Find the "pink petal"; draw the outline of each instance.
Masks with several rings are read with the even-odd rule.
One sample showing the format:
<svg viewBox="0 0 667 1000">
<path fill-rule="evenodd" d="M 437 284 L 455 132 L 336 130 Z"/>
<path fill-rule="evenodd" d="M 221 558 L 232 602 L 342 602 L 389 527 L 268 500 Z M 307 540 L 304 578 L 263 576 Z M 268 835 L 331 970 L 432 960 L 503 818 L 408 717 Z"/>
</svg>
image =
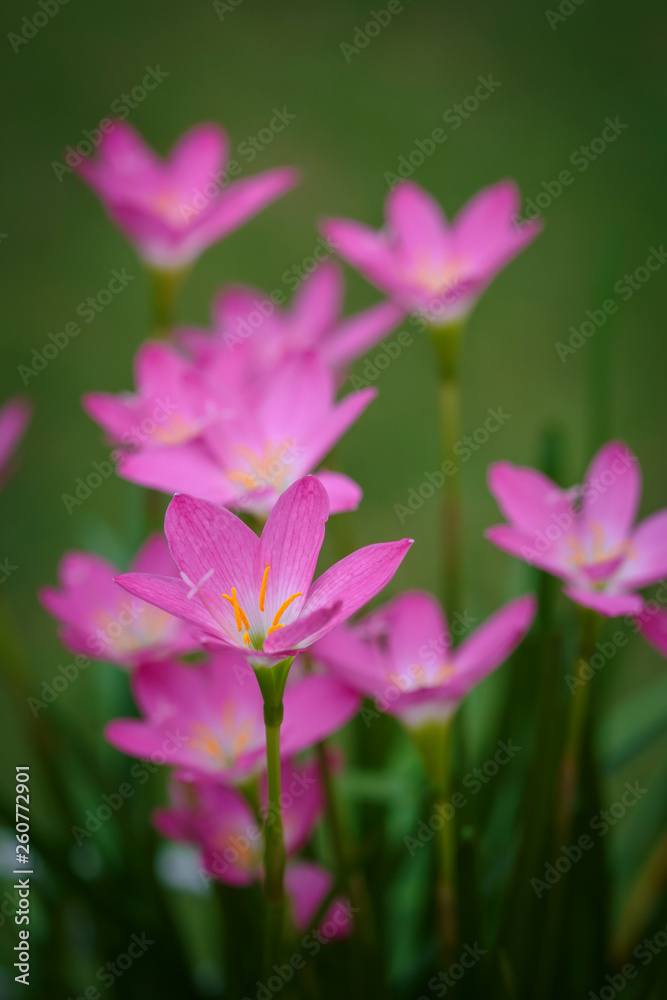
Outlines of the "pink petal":
<svg viewBox="0 0 667 1000">
<path fill-rule="evenodd" d="M 291 903 L 293 921 L 298 932 L 304 931 L 311 923 L 320 906 L 330 890 L 334 880 L 329 873 L 314 862 L 302 861 L 288 865 L 285 875 L 285 887 Z M 347 937 L 352 931 L 353 919 L 348 905 L 343 899 L 334 899 L 317 931 L 327 942 Z"/>
<path fill-rule="evenodd" d="M 452 688 L 456 690 L 456 696 L 461 697 L 489 673 L 503 663 L 521 642 L 530 628 L 536 612 L 536 599 L 531 596 L 523 596 L 507 604 L 489 618 L 455 650 L 452 658 L 455 666 L 455 674 L 451 677 Z"/>
<path fill-rule="evenodd" d="M 629 540 L 625 559 L 618 573 L 614 578 L 613 585 L 624 588 L 639 588 L 657 582 L 667 575 L 667 508 L 651 515 L 639 523 Z"/>
<path fill-rule="evenodd" d="M 307 616 L 317 610 L 340 602 L 339 609 L 325 628 L 329 632 L 334 626 L 350 617 L 380 591 L 391 580 L 413 542 L 410 538 L 395 542 L 377 543 L 357 550 L 335 564 L 323 573 L 312 586 L 302 613 Z M 311 641 L 321 636 L 315 635 Z"/>
<path fill-rule="evenodd" d="M 132 563 L 132 571 L 138 573 L 151 573 L 162 576 L 178 576 L 178 570 L 172 558 L 164 535 L 160 533 L 155 533 L 148 538 L 136 555 Z"/>
<path fill-rule="evenodd" d="M 584 481 L 582 517 L 588 526 L 598 525 L 602 527 L 605 548 L 610 549 L 624 541 L 628 536 L 636 518 L 641 491 L 641 479 L 637 459 L 623 442 L 611 442 L 600 449 L 591 462 Z"/>
<path fill-rule="evenodd" d="M 357 691 L 370 696 L 376 695 L 380 686 L 386 682 L 386 664 L 379 652 L 377 644 L 363 641 L 358 637 L 355 630 L 346 624 L 342 624 L 319 640 L 312 648 L 311 652 L 316 662 L 321 664 L 331 673 Z"/>
<path fill-rule="evenodd" d="M 332 261 L 324 261 L 300 284 L 292 306 L 292 319 L 294 324 L 308 331 L 310 345 L 316 346 L 337 320 L 342 308 L 343 298 L 343 278 L 341 268 Z"/>
<path fill-rule="evenodd" d="M 207 448 L 199 441 L 193 441 L 186 444 L 153 449 L 146 449 L 119 457 L 117 468 L 118 475 L 131 482 L 169 494 L 185 491 L 190 495 L 216 503 L 229 503 L 235 495 Z"/>
<path fill-rule="evenodd" d="M 430 593 L 423 591 L 404 592 L 383 609 L 389 640 L 389 646 L 392 665 L 399 673 L 416 664 L 420 664 L 437 650 L 440 656 L 444 660 L 451 643 L 446 620 L 440 604 Z"/>
<path fill-rule="evenodd" d="M 393 255 L 384 236 L 361 224 L 346 219 L 329 219 L 324 222 L 320 228 L 327 241 L 336 251 L 338 255 L 360 270 L 371 283 L 386 291 L 392 291 L 396 281 L 396 268 Z"/>
<path fill-rule="evenodd" d="M 368 351 L 399 324 L 405 316 L 405 310 L 391 302 L 383 302 L 344 320 L 337 326 L 336 331 L 321 344 L 321 354 L 330 366 L 344 367 Z"/>
<path fill-rule="evenodd" d="M 114 582 L 129 592 L 201 629 L 206 633 L 226 641 L 226 636 L 222 634 L 220 624 L 196 597 L 188 597 L 193 588 L 180 579 L 139 573 L 126 573 L 116 577 Z"/>
<path fill-rule="evenodd" d="M 578 604 L 592 609 L 607 617 L 612 617 L 636 615 L 641 612 L 643 605 L 642 599 L 637 595 L 610 594 L 603 591 L 589 591 L 568 586 L 563 589 L 565 594 Z"/>
<path fill-rule="evenodd" d="M 270 566 L 267 580 L 265 608 L 268 613 L 274 615 L 285 600 L 295 593 L 303 595 L 291 603 L 280 620 L 285 626 L 297 618 L 304 604 L 315 570 L 320 550 L 324 539 L 325 527 L 329 512 L 329 502 L 326 490 L 314 476 L 306 476 L 289 487 L 278 499 L 263 530 L 254 567 L 255 593 L 259 593 L 266 566 Z"/>
<path fill-rule="evenodd" d="M 316 466 L 330 451 L 337 442 L 358 418 L 377 395 L 377 389 L 369 387 L 349 394 L 334 407 L 329 412 L 324 420 L 314 428 L 308 443 L 308 463 L 310 467 Z"/>
<path fill-rule="evenodd" d="M 255 176 L 234 182 L 215 199 L 208 214 L 196 227 L 195 239 L 197 244 L 209 245 L 227 235 L 274 201 L 295 187 L 300 179 L 297 171 L 291 168 L 276 168 Z"/>
<path fill-rule="evenodd" d="M 281 731 L 281 756 L 292 756 L 314 745 L 342 728 L 357 713 L 360 703 L 360 696 L 346 685 L 334 678 L 308 674 L 303 680 L 287 686 L 284 696 L 284 719 Z"/>
<path fill-rule="evenodd" d="M 641 631 L 644 636 L 663 656 L 667 657 L 667 612 L 660 610 L 656 612 L 649 612 L 648 610 L 638 618 L 640 625 Z"/>
<path fill-rule="evenodd" d="M 551 543 L 544 536 L 540 536 L 523 534 L 511 526 L 502 524 L 491 527 L 484 532 L 485 537 L 499 548 L 553 575 L 566 579 L 575 575 L 565 556 L 558 542 Z"/>
<path fill-rule="evenodd" d="M 300 617 L 268 636 L 263 643 L 263 650 L 268 654 L 293 654 L 300 649 L 305 649 L 320 636 L 327 632 L 329 623 L 337 618 L 343 602 L 338 601 L 329 606 L 315 610 L 311 613 L 302 613 Z"/>
<path fill-rule="evenodd" d="M 485 275 L 490 278 L 539 234 L 543 225 L 537 221 L 527 221 L 517 228 L 516 221 L 520 212 L 520 196 L 517 186 L 511 181 L 503 181 L 479 191 L 463 208 L 455 220 L 454 227 L 456 252 L 469 262 L 470 269 L 481 276 Z"/>
<path fill-rule="evenodd" d="M 406 255 L 406 262 L 413 262 L 421 258 L 440 259 L 447 250 L 451 239 L 446 218 L 439 203 L 421 187 L 412 181 L 404 180 L 395 186 L 387 197 L 386 210 L 389 232 Z"/>
<path fill-rule="evenodd" d="M 32 416 L 32 406 L 28 400 L 22 397 L 15 397 L 0 407 L 0 472 L 24 434 Z"/>
<path fill-rule="evenodd" d="M 226 162 L 228 153 L 228 142 L 226 134 L 218 125 L 203 123 L 193 127 L 180 138 L 171 151 L 169 158 L 169 171 L 180 191 L 186 196 L 194 191 L 196 187 L 210 183 L 215 180 L 215 175 Z"/>
<path fill-rule="evenodd" d="M 315 477 L 326 488 L 330 506 L 330 513 L 336 513 L 356 510 L 360 504 L 363 494 L 361 487 L 351 479 L 343 474 L 322 469 Z"/>
<path fill-rule="evenodd" d="M 573 530 L 574 520 L 567 494 L 541 472 L 527 467 L 519 467 L 507 462 L 500 462 L 490 465 L 488 472 L 488 485 L 502 512 L 509 522 L 523 533 L 543 532 L 551 525 L 560 530 L 561 537 L 564 532 Z"/>
</svg>

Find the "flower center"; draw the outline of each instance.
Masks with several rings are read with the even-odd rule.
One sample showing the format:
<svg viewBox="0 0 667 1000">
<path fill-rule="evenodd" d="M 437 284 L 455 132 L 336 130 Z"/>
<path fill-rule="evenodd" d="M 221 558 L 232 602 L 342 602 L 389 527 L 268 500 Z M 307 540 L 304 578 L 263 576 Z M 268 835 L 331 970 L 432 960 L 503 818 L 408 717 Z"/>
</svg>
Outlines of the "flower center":
<svg viewBox="0 0 667 1000">
<path fill-rule="evenodd" d="M 224 593 L 220 595 L 230 603 L 234 612 L 236 626 L 239 633 L 243 633 L 243 641 L 247 647 L 251 647 L 250 625 L 248 617 L 238 601 L 236 588 L 232 586 L 230 595 Z M 275 613 L 271 624 L 266 632 L 266 636 L 253 636 L 252 641 L 255 648 L 261 649 L 265 638 L 285 625 L 279 621 L 291 603 L 297 598 L 302 596 L 302 592 L 296 592 L 283 601 Z M 260 612 L 264 613 L 266 594 L 270 565 L 266 563 L 260 588 L 258 603 Z"/>
<path fill-rule="evenodd" d="M 281 490 L 293 459 L 291 452 L 294 442 L 286 440 L 275 446 L 271 441 L 265 442 L 261 455 L 246 446 L 238 446 L 237 453 L 246 461 L 246 467 L 230 471 L 227 475 L 230 480 L 241 485 L 245 489 L 249 491 L 259 490 L 263 487 L 272 487 L 279 491 Z"/>
<path fill-rule="evenodd" d="M 592 521 L 589 526 L 589 537 L 586 544 L 579 537 L 572 535 L 566 537 L 565 542 L 571 553 L 570 558 L 571 564 L 586 574 L 595 587 L 602 587 L 604 583 L 616 570 L 625 558 L 632 558 L 635 554 L 635 549 L 630 539 L 624 539 L 613 546 L 607 547 L 605 540 L 605 528 L 599 521 Z"/>
</svg>

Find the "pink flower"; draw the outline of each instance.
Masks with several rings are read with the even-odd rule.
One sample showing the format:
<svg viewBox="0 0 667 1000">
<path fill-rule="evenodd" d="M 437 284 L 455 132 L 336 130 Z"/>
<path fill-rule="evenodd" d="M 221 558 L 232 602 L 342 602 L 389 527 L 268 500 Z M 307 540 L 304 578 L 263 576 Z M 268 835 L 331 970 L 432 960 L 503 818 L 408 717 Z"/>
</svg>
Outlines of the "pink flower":
<svg viewBox="0 0 667 1000">
<path fill-rule="evenodd" d="M 304 279 L 288 309 L 284 309 L 260 291 L 242 286 L 230 286 L 221 292 L 213 305 L 214 334 L 195 330 L 184 330 L 176 336 L 195 356 L 201 365 L 218 364 L 222 372 L 239 369 L 245 379 L 263 375 L 292 354 L 314 350 L 328 366 L 338 372 L 374 345 L 400 322 L 404 311 L 391 302 L 382 302 L 350 317 L 342 319 L 343 279 L 341 270 L 334 262 L 324 262 Z"/>
<path fill-rule="evenodd" d="M 133 453 L 120 456 L 118 471 L 123 478 L 167 493 L 184 492 L 233 508 L 241 509 L 265 518 L 283 491 L 317 466 L 377 394 L 371 387 L 349 394 L 336 403 L 334 377 L 315 353 L 297 355 L 278 364 L 259 386 L 228 384 L 208 371 L 208 385 L 202 385 L 201 375 L 193 372 L 194 395 L 187 390 L 187 399 L 166 426 L 183 433 L 184 443 L 168 443 L 167 447 L 144 447 Z M 362 496 L 359 486 L 343 474 L 323 470 L 317 475 L 328 491 L 332 512 L 356 509 Z M 100 410 L 98 396 L 93 403 L 99 418 Z M 187 440 L 187 434 L 199 432 L 198 437 Z M 178 388 L 171 399 L 177 407 Z M 155 391 L 147 396 L 152 404 Z M 110 405 L 103 401 L 108 415 Z"/>
<path fill-rule="evenodd" d="M 119 570 L 100 556 L 81 552 L 70 552 L 63 557 L 59 568 L 60 588 L 45 587 L 39 592 L 40 601 L 49 613 L 60 622 L 59 635 L 64 645 L 74 652 L 93 658 L 127 667 L 134 667 L 145 661 L 192 651 L 199 645 L 188 627 L 182 621 L 146 602 L 129 595 L 113 580 Z M 132 565 L 138 572 L 159 572 L 168 577 L 177 572 L 162 535 L 155 535 L 148 540 L 137 555 Z"/>
<path fill-rule="evenodd" d="M 636 458 L 623 442 L 611 442 L 600 449 L 589 466 L 582 486 L 564 491 L 538 471 L 503 462 L 490 466 L 489 487 L 509 523 L 489 528 L 485 535 L 497 546 L 566 581 L 565 593 L 573 600 L 606 616 L 631 615 L 640 613 L 643 601 L 634 591 L 657 581 L 667 573 L 667 509 L 652 515 L 634 527 L 641 490 L 641 480 Z"/>
<path fill-rule="evenodd" d="M 99 392 L 86 394 L 82 401 L 87 414 L 105 429 L 110 442 L 134 449 L 143 449 L 183 444 L 199 436 L 207 423 L 224 412 L 202 374 L 172 347 L 162 342 L 149 341 L 141 346 L 137 352 L 134 363 L 137 392 L 117 395 Z"/>
<path fill-rule="evenodd" d="M 295 928 L 299 932 L 305 931 L 310 926 L 323 901 L 329 893 L 333 885 L 333 878 L 330 872 L 310 860 L 290 863 L 285 872 L 285 889 L 290 905 L 292 918 Z M 333 899 L 320 924 L 318 931 L 319 939 L 329 941 L 340 940 L 350 935 L 353 928 L 353 910 L 349 900 L 340 898 Z"/>
<path fill-rule="evenodd" d="M 449 225 L 438 203 L 414 182 L 402 181 L 389 193 L 386 204 L 387 229 L 380 233 L 352 220 L 334 219 L 325 222 L 321 230 L 340 255 L 408 312 L 420 312 L 430 322 L 438 326 L 457 321 L 467 314 L 493 279 L 541 230 L 537 222 L 526 222 L 518 229 L 514 221 L 519 214 L 520 200 L 518 190 L 512 182 L 504 181 L 480 191 L 461 211 L 453 223 Z"/>
<path fill-rule="evenodd" d="M 32 415 L 32 406 L 24 397 L 13 397 L 0 408 L 0 485 L 4 484 L 10 473 L 10 465 L 14 451 L 24 434 Z"/>
<path fill-rule="evenodd" d="M 144 719 L 115 719 L 106 728 L 105 735 L 109 742 L 124 753 L 176 766 L 179 780 L 241 783 L 260 773 L 266 762 L 266 742 L 262 694 L 251 669 L 239 652 L 228 651 L 215 654 L 209 663 L 194 666 L 172 662 L 142 665 L 132 676 L 133 693 Z M 333 678 L 312 675 L 288 684 L 284 696 L 284 719 L 281 729 L 281 755 L 290 757 L 315 744 L 341 727 L 357 712 L 360 697 Z"/>
<path fill-rule="evenodd" d="M 129 124 L 117 121 L 112 130 L 103 133 L 96 160 L 87 159 L 79 167 L 79 172 L 102 200 L 110 217 L 136 247 L 139 254 L 149 265 L 162 270 L 178 269 L 192 262 L 209 246 L 226 236 L 297 183 L 299 175 L 291 168 L 273 169 L 257 176 L 227 183 L 224 176 L 228 153 L 227 136 L 216 124 L 202 124 L 192 129 L 179 140 L 167 160 L 160 160 Z"/>
<path fill-rule="evenodd" d="M 283 493 L 270 514 L 260 539 L 245 523 L 226 509 L 181 493 L 173 498 L 165 516 L 165 534 L 182 579 L 137 573 L 123 574 L 116 580 L 131 593 L 191 623 L 224 648 L 240 649 L 256 664 L 274 663 L 305 649 L 358 610 L 390 581 L 413 541 L 408 540 L 370 545 L 359 549 L 329 568 L 313 583 L 313 576 L 323 540 L 330 505 L 325 488 L 314 476 L 306 476 Z"/>
<path fill-rule="evenodd" d="M 406 725 L 416 727 L 429 720 L 449 717 L 470 690 L 507 659 L 527 633 L 535 614 L 535 599 L 530 596 L 521 597 L 504 606 L 454 649 L 442 609 L 433 596 L 425 592 L 414 591 L 403 594 L 353 626 L 342 626 L 315 644 L 313 655 L 334 675 L 365 695 L 374 698 L 379 708 L 400 718 Z"/>
</svg>

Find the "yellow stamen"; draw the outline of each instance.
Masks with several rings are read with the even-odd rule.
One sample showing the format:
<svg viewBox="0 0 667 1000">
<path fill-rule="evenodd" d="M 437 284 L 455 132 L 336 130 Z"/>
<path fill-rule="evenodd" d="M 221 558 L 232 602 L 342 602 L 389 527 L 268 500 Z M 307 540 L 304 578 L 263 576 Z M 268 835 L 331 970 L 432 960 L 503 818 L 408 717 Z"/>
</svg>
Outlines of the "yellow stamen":
<svg viewBox="0 0 667 1000">
<path fill-rule="evenodd" d="M 284 624 L 280 624 L 276 625 L 271 625 L 267 631 L 267 637 L 273 632 L 279 629 L 284 628 Z"/>
<path fill-rule="evenodd" d="M 265 608 L 264 606 L 265 600 L 268 577 L 270 566 L 266 564 L 261 585 L 259 599 L 259 607 L 260 611 L 264 612 Z"/>
<path fill-rule="evenodd" d="M 232 593 L 231 597 L 228 595 L 223 593 L 221 596 L 229 601 L 234 611 L 237 629 L 240 633 L 243 629 L 243 625 L 247 629 L 249 629 L 249 623 L 247 618 L 236 597 L 236 588 L 232 586 Z"/>
<path fill-rule="evenodd" d="M 250 640 L 249 633 L 247 630 L 243 635 L 243 639 L 244 643 L 248 646 L 250 646 Z"/>
<path fill-rule="evenodd" d="M 279 627 L 284 627 L 279 624 L 279 620 L 292 601 L 303 595 L 299 592 L 292 595 L 282 603 L 274 616 L 271 628 L 267 634 Z"/>
</svg>

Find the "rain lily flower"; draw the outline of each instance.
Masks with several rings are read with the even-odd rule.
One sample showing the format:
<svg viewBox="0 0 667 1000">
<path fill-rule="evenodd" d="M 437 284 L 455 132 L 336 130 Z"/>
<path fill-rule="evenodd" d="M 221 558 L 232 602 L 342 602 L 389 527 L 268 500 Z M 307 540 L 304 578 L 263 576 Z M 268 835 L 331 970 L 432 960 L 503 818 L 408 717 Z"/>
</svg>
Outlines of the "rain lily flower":
<svg viewBox="0 0 667 1000">
<path fill-rule="evenodd" d="M 213 313 L 214 333 L 183 329 L 177 336 L 203 366 L 218 365 L 227 377 L 231 368 L 247 380 L 262 375 L 293 354 L 305 351 L 316 351 L 328 367 L 339 373 L 387 334 L 401 321 L 404 311 L 391 302 L 382 302 L 348 318 L 341 318 L 343 299 L 343 278 L 341 268 L 333 262 L 324 262 L 302 281 L 289 309 L 283 309 L 262 292 L 242 286 L 234 286 L 224 289 L 215 300 Z"/>
<path fill-rule="evenodd" d="M 508 523 L 490 528 L 485 534 L 495 545 L 564 580 L 566 594 L 573 600 L 606 616 L 637 615 L 644 605 L 636 590 L 658 581 L 667 574 L 667 509 L 653 514 L 634 527 L 641 491 L 640 474 L 636 458 L 623 442 L 611 442 L 602 447 L 594 457 L 586 473 L 583 485 L 564 491 L 538 471 L 503 462 L 490 466 L 489 487 Z"/>
<path fill-rule="evenodd" d="M 172 806 L 154 813 L 154 822 L 158 830 L 168 838 L 196 845 L 201 850 L 204 872 L 230 886 L 246 886 L 263 879 L 263 840 L 260 822 L 244 796 L 237 789 L 224 785 L 198 782 L 185 785 L 178 781 L 172 781 L 170 790 Z M 301 932 L 308 927 L 333 884 L 332 875 L 317 863 L 290 860 L 306 844 L 323 811 L 323 794 L 316 765 L 312 763 L 300 768 L 292 762 L 283 762 L 282 781 L 288 803 L 283 810 L 282 817 L 288 863 L 285 875 L 285 887 L 295 928 Z M 320 933 L 333 940 L 347 935 L 351 929 L 350 911 L 344 900 L 334 899 L 320 926 Z M 259 816 L 270 822 L 264 796 Z"/>
<path fill-rule="evenodd" d="M 407 726 L 417 728 L 429 721 L 448 718 L 471 689 L 505 661 L 524 638 L 534 618 L 536 606 L 533 596 L 523 596 L 507 604 L 488 619 L 457 647 L 453 649 L 445 616 L 438 602 L 427 592 L 415 591 L 402 594 L 385 606 L 352 626 L 342 626 L 319 641 L 313 649 L 313 655 L 334 676 L 342 680 L 359 692 L 374 699 L 378 708 L 398 717 Z"/>
<path fill-rule="evenodd" d="M 64 645 L 74 652 L 96 659 L 126 667 L 134 667 L 145 661 L 188 652 L 200 648 L 190 628 L 181 620 L 136 597 L 131 596 L 113 580 L 119 569 L 100 556 L 82 552 L 69 552 L 63 558 L 59 568 L 60 588 L 44 587 L 39 593 L 40 601 L 48 612 L 60 622 L 59 635 Z M 163 574 L 168 578 L 177 573 L 163 536 L 156 535 L 147 540 L 131 565 L 139 572 L 153 572 Z"/>
<path fill-rule="evenodd" d="M 227 884 L 248 884 L 261 877 L 263 854 L 261 823 L 274 821 L 269 812 L 265 780 L 261 788 L 259 816 L 254 813 L 244 796 L 234 787 L 208 781 L 187 783 L 173 780 L 170 787 L 171 806 L 154 813 L 154 823 L 160 832 L 171 839 L 194 843 L 202 849 L 204 865 L 208 872 Z M 305 846 L 324 811 L 324 796 L 317 763 L 313 760 L 301 766 L 292 760 L 284 760 L 281 767 L 284 802 L 282 817 L 286 854 L 293 855 Z"/>
<path fill-rule="evenodd" d="M 96 160 L 86 159 L 78 168 L 80 174 L 99 196 L 112 220 L 134 245 L 146 263 L 159 270 L 177 270 L 191 263 L 208 247 L 229 234 L 266 206 L 296 185 L 299 175 L 291 168 L 272 169 L 256 176 L 229 183 L 223 178 L 228 155 L 228 141 L 224 131 L 214 124 L 202 124 L 188 131 L 177 143 L 166 160 L 160 159 L 127 123 L 116 121 L 111 129 L 103 133 Z"/>
<path fill-rule="evenodd" d="M 86 394 L 82 401 L 87 414 L 104 428 L 111 443 L 135 449 L 180 445 L 198 437 L 207 423 L 225 411 L 210 390 L 202 374 L 172 347 L 161 342 L 149 341 L 140 347 L 134 360 L 136 392 L 117 395 L 99 392 Z"/>
<path fill-rule="evenodd" d="M 132 676 L 133 693 L 144 719 L 115 719 L 106 728 L 105 735 L 110 743 L 126 754 L 176 766 L 178 779 L 185 781 L 240 783 L 257 774 L 265 767 L 266 745 L 262 695 L 252 671 L 243 656 L 230 650 L 214 654 L 209 663 L 195 666 L 174 662 L 142 665 Z M 313 745 L 343 726 L 357 711 L 360 697 L 334 678 L 312 675 L 288 684 L 284 696 L 284 719 L 281 731 L 281 755 L 290 757 Z"/>
<path fill-rule="evenodd" d="M 504 181 L 482 190 L 469 201 L 450 225 L 438 203 L 414 182 L 404 181 L 394 187 L 387 197 L 386 208 L 387 227 L 384 231 L 377 232 L 357 222 L 343 219 L 327 220 L 321 230 L 340 255 L 406 311 L 421 313 L 428 322 L 438 326 L 455 323 L 468 314 L 493 278 L 541 231 L 538 222 L 524 222 L 519 229 L 514 223 L 520 208 L 519 192 L 512 182 Z"/>
<path fill-rule="evenodd" d="M 13 397 L 0 408 L 0 486 L 7 479 L 10 472 L 10 463 L 15 449 L 25 432 L 32 415 L 32 408 L 29 402 L 21 397 Z"/>
<path fill-rule="evenodd" d="M 265 518 L 285 489 L 318 465 L 376 395 L 376 390 L 369 388 L 348 394 L 342 401 L 336 403 L 334 377 L 318 357 L 313 353 L 286 360 L 278 365 L 260 394 L 241 388 L 226 395 L 231 414 L 204 426 L 199 439 L 165 449 L 146 449 L 120 457 L 118 471 L 123 478 L 167 493 L 186 492 L 221 505 L 243 510 Z M 317 477 L 326 487 L 332 512 L 356 509 L 361 498 L 361 489 L 348 476 L 323 470 Z"/>
<path fill-rule="evenodd" d="M 338 562 L 312 581 L 323 538 L 330 505 L 326 490 L 314 476 L 303 477 L 280 496 L 259 538 L 244 522 L 226 509 L 184 494 L 175 496 L 166 511 L 165 534 L 182 579 L 139 573 L 123 574 L 116 580 L 131 593 L 191 623 L 223 648 L 241 650 L 255 666 L 274 664 L 306 648 L 355 613 L 390 581 L 412 543 L 411 539 L 365 546 Z"/>
</svg>

